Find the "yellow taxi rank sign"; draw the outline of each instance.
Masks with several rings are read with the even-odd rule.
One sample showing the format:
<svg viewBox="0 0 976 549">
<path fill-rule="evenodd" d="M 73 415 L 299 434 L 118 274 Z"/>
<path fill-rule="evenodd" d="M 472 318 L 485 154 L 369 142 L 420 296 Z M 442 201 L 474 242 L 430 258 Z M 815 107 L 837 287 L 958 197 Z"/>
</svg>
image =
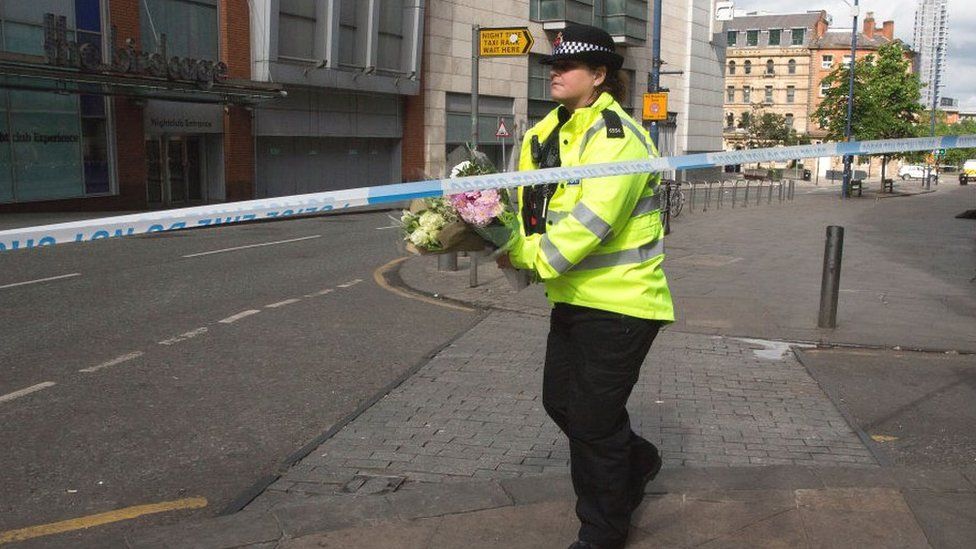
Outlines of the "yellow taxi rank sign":
<svg viewBox="0 0 976 549">
<path fill-rule="evenodd" d="M 653 121 L 666 120 L 668 115 L 668 94 L 665 92 L 659 92 L 657 93 L 647 93 L 643 94 L 643 120 Z"/>
<path fill-rule="evenodd" d="M 512 27 L 508 28 L 485 28 L 479 29 L 479 57 L 487 57 L 518 56 L 527 55 L 532 46 L 534 41 L 527 27 Z"/>
</svg>

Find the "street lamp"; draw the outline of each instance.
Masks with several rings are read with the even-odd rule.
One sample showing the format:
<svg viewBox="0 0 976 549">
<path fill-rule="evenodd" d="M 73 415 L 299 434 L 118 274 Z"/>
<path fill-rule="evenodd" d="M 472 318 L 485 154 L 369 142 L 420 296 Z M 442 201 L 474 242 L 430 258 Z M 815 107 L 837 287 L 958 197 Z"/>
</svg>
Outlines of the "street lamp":
<svg viewBox="0 0 976 549">
<path fill-rule="evenodd" d="M 937 106 L 940 78 L 939 70 L 940 70 L 939 60 L 941 55 L 941 44 L 937 44 L 936 51 L 933 61 L 934 69 L 934 82 L 930 81 L 929 85 L 932 86 L 932 104 L 930 116 L 930 136 L 934 138 L 936 130 L 936 124 Z M 931 189 L 932 170 L 931 163 L 926 169 L 925 189 Z M 937 151 L 933 151 L 933 162 L 936 163 L 936 173 L 938 176 L 938 158 Z"/>
<path fill-rule="evenodd" d="M 851 8 L 851 14 L 853 18 L 852 38 L 851 39 L 851 57 L 849 67 L 849 90 L 847 102 L 847 110 L 845 134 L 845 139 L 849 142 L 852 136 L 851 132 L 853 101 L 855 78 L 855 71 L 858 27 L 858 17 L 859 13 L 858 0 L 854 0 L 853 6 L 846 0 L 841 0 Z M 844 172 L 841 199 L 845 198 L 850 188 L 852 170 L 853 156 L 849 154 L 844 156 Z"/>
</svg>

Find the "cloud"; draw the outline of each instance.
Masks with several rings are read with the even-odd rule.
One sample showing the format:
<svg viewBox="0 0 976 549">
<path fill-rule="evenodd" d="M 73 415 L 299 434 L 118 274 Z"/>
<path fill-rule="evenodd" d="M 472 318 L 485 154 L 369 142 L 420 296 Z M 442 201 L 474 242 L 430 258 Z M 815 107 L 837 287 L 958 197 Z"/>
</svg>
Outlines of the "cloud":
<svg viewBox="0 0 976 549">
<path fill-rule="evenodd" d="M 948 48 L 946 74 L 941 75 L 945 83 L 944 95 L 959 99 L 962 108 L 976 110 L 976 3 L 971 0 L 948 0 L 947 7 L 948 21 Z M 895 36 L 909 44 L 913 44 L 914 20 L 918 0 L 887 0 L 883 3 L 862 1 L 860 24 L 867 11 L 873 11 L 879 26 L 882 20 L 895 20 Z M 801 13 L 811 9 L 809 0 L 735 0 L 736 8 L 749 11 L 763 10 L 775 13 Z M 850 8 L 841 0 L 827 0 L 821 4 L 820 9 L 826 9 L 833 17 L 833 28 L 851 27 Z"/>
</svg>

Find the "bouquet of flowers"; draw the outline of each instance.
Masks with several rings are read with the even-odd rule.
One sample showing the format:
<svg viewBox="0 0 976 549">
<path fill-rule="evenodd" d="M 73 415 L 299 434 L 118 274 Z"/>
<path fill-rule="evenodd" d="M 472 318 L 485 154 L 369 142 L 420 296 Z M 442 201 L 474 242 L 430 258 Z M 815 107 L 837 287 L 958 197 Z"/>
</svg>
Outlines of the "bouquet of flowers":
<svg viewBox="0 0 976 549">
<path fill-rule="evenodd" d="M 417 255 L 428 254 L 445 253 L 453 251 L 479 251 L 485 246 L 480 237 L 468 229 L 448 200 L 443 198 L 428 198 L 412 201 L 409 210 L 403 212 L 399 222 L 408 251 Z"/>
<path fill-rule="evenodd" d="M 496 248 L 496 255 L 504 252 L 514 229 L 518 230 L 518 219 L 506 190 L 487 189 L 489 190 L 463 192 L 443 198 L 431 198 L 412 201 L 409 210 L 403 212 L 399 222 L 408 251 L 415 254 L 434 254 L 458 251 L 482 251 L 489 245 Z M 483 155 L 479 157 L 472 151 L 473 160 L 464 161 L 454 167 L 451 172 L 452 178 L 495 173 L 494 169 Z M 504 274 L 514 289 L 519 290 L 528 285 L 528 273 L 504 268 Z"/>
<path fill-rule="evenodd" d="M 513 227 L 517 225 L 517 218 L 510 204 L 507 190 L 488 189 L 488 190 L 464 192 L 447 197 L 457 214 L 475 232 L 495 248 L 500 249 L 506 245 L 512 233 Z M 467 160 L 456 166 L 452 171 L 451 177 L 460 177 L 493 173 L 489 166 Z"/>
</svg>

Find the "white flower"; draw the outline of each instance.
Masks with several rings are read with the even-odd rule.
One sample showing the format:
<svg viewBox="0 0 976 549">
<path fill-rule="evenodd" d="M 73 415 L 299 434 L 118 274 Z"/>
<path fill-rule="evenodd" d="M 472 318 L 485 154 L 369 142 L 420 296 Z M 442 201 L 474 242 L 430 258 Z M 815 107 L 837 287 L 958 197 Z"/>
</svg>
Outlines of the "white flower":
<svg viewBox="0 0 976 549">
<path fill-rule="evenodd" d="M 431 235 L 428 231 L 423 228 L 419 228 L 409 235 L 410 240 L 414 245 L 419 246 L 425 246 L 429 244 L 431 240 Z"/>
<path fill-rule="evenodd" d="M 464 170 L 468 169 L 473 163 L 469 160 L 460 163 L 453 167 L 451 171 L 450 177 L 454 178 L 458 177 L 458 174 Z"/>
<path fill-rule="evenodd" d="M 444 217 L 430 210 L 424 212 L 420 215 L 419 222 L 420 227 L 429 232 L 433 232 L 439 230 L 445 223 Z"/>
</svg>

